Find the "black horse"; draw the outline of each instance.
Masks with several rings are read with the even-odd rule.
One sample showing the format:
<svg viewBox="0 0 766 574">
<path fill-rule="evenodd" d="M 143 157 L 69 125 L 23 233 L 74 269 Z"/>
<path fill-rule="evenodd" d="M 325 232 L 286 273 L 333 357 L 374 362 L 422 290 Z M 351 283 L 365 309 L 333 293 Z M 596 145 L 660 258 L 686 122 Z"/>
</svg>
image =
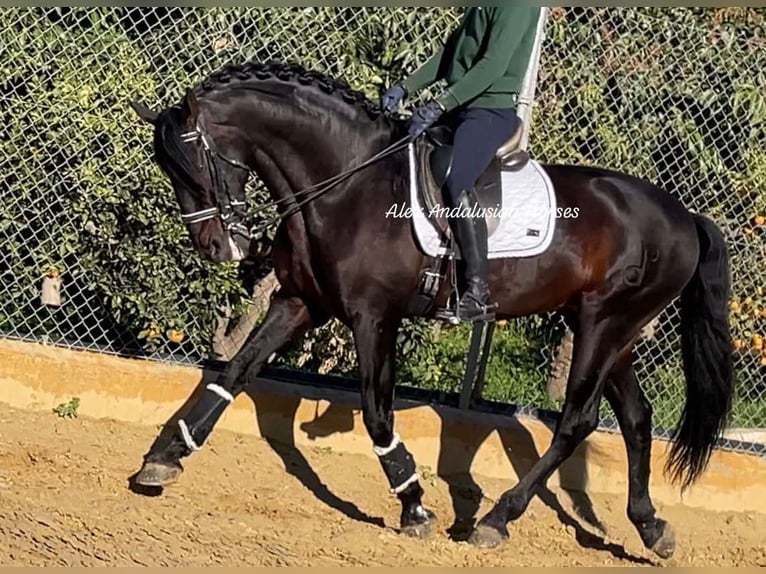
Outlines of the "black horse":
<svg viewBox="0 0 766 574">
<path fill-rule="evenodd" d="M 200 448 L 229 403 L 245 388 L 271 356 L 335 316 L 352 330 L 359 361 L 363 420 L 390 486 L 402 503 L 401 528 L 407 535 L 426 536 L 435 516 L 421 504 L 423 494 L 413 458 L 393 430 L 395 342 L 402 318 L 414 316 L 411 305 L 429 261 L 415 244 L 410 219 L 385 217 L 392 205 L 407 203 L 409 159 L 400 143 L 405 135 L 404 122 L 382 116 L 375 105 L 343 83 L 297 65 L 271 62 L 230 66 L 188 91 L 180 104 L 158 113 L 136 103 L 131 104 L 141 118 L 154 125 L 155 159 L 169 177 L 196 250 L 212 262 L 240 259 L 248 252 L 249 231 L 243 225 L 246 180 L 251 170 L 263 181 L 282 213 L 272 246 L 273 265 L 280 284 L 264 320 L 215 383 L 208 386 L 167 444 L 148 453 L 135 482 L 147 486 L 164 486 L 176 480 L 182 471 L 180 460 Z M 733 389 L 732 353 L 727 311 L 730 283 L 727 248 L 720 230 L 707 218 L 689 213 L 672 195 L 638 178 L 595 167 L 546 165 L 560 208 L 579 208 L 580 217 L 558 220 L 553 241 L 544 253 L 534 257 L 490 260 L 490 282 L 499 320 L 560 310 L 575 335 L 573 356 L 562 413 L 550 447 L 525 476 L 477 524 L 469 541 L 490 548 L 508 538 L 507 523 L 520 517 L 537 490 L 597 426 L 600 400 L 605 395 L 619 420 L 629 457 L 629 517 L 646 546 L 662 557 L 671 557 L 675 547 L 674 531 L 656 514 L 648 492 L 652 412 L 633 371 L 633 347 L 642 327 L 680 295 L 680 330 L 688 396 L 665 470 L 686 489 L 702 474 L 726 423 Z M 451 291 L 446 280 L 436 301 L 444 307 Z"/>
</svg>

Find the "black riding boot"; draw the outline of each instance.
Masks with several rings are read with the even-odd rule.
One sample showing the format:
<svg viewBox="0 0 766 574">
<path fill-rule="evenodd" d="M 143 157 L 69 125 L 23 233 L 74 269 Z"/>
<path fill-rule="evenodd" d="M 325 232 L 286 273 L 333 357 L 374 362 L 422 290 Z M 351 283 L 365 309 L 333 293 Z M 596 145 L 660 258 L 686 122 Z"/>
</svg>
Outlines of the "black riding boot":
<svg viewBox="0 0 766 574">
<path fill-rule="evenodd" d="M 494 309 L 497 305 L 491 301 L 487 280 L 488 268 L 488 250 L 487 243 L 488 237 L 485 219 L 480 216 L 481 212 L 473 190 L 462 190 L 457 201 L 457 217 L 448 218 L 449 224 L 459 248 L 461 256 L 465 266 L 465 287 L 462 291 L 457 311 L 457 319 L 467 322 L 486 321 L 494 321 L 495 317 Z M 471 217 L 462 213 L 470 214 L 473 210 L 477 217 Z"/>
</svg>

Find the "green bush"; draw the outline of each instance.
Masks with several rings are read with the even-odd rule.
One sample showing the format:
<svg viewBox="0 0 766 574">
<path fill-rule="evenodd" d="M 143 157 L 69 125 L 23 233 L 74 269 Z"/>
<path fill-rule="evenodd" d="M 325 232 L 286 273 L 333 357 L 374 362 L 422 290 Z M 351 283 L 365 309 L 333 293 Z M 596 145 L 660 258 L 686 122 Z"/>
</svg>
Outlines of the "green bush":
<svg viewBox="0 0 766 574">
<path fill-rule="evenodd" d="M 237 287 L 235 266 L 207 266 L 189 248 L 188 236 L 179 219 L 176 202 L 159 170 L 148 160 L 146 131 L 133 129 L 137 117 L 127 105 L 131 94 L 154 93 L 157 77 L 146 70 L 145 55 L 115 24 L 109 14 L 83 12 L 89 20 L 88 32 L 49 24 L 36 10 L 2 11 L 0 58 L 4 63 L 3 76 L 26 82 L 23 89 L 6 95 L 13 117 L 0 144 L 1 157 L 14 159 L 2 205 L 4 250 L 14 292 L 3 304 L 3 329 L 25 321 L 33 334 L 99 341 L 100 329 L 124 338 L 118 345 L 140 345 L 146 350 L 156 349 L 159 339 L 137 339 L 142 332 L 212 324 L 224 299 L 242 300 L 242 290 Z M 28 316 L 39 285 L 37 278 L 52 267 L 63 276 L 65 304 L 53 313 L 35 309 L 34 318 Z M 40 317 L 48 320 L 38 326 L 32 322 Z"/>
</svg>

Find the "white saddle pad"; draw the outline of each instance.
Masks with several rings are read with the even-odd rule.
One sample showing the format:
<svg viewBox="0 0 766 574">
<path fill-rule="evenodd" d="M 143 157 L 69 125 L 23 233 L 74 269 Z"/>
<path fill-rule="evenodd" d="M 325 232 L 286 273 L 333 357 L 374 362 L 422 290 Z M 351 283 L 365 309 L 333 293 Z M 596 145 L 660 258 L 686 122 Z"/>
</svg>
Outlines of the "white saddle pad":
<svg viewBox="0 0 766 574">
<path fill-rule="evenodd" d="M 550 179 L 538 163 L 530 159 L 522 170 L 515 172 L 503 172 L 501 176 L 502 194 L 501 217 L 497 227 L 488 240 L 488 259 L 531 257 L 543 253 L 551 244 L 554 232 L 557 213 L 555 192 Z M 412 223 L 419 247 L 428 256 L 436 257 L 447 254 L 447 246 L 441 246 L 439 235 L 427 218 L 427 208 L 420 203 L 418 196 L 418 181 L 414 147 L 411 143 L 409 148 L 410 176 L 410 199 Z M 443 205 L 436 205 L 437 209 L 448 209 Z M 498 208 L 492 207 L 495 212 Z"/>
</svg>

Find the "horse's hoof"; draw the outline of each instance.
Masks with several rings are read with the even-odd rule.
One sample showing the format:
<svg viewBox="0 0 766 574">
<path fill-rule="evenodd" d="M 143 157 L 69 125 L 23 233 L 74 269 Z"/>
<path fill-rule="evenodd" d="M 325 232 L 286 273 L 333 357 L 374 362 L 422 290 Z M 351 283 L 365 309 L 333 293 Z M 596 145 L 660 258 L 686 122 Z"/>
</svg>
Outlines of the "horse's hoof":
<svg viewBox="0 0 766 574">
<path fill-rule="evenodd" d="M 469 543 L 479 548 L 493 549 L 502 545 L 510 537 L 504 526 L 502 531 L 485 524 L 478 524 L 468 539 Z"/>
<path fill-rule="evenodd" d="M 141 486 L 148 487 L 165 487 L 177 481 L 183 470 L 180 464 L 173 464 L 154 462 L 146 462 L 139 473 L 135 476 L 135 483 Z"/>
<path fill-rule="evenodd" d="M 425 509 L 426 520 L 421 522 L 414 522 L 401 526 L 401 533 L 409 537 L 420 539 L 424 539 L 430 536 L 433 530 L 433 526 L 436 520 L 436 515 L 432 511 Z"/>
<path fill-rule="evenodd" d="M 669 524 L 665 523 L 664 522 L 662 535 L 660 537 L 650 549 L 658 556 L 663 559 L 668 559 L 673 556 L 676 546 L 675 534 L 672 528 Z"/>
</svg>

